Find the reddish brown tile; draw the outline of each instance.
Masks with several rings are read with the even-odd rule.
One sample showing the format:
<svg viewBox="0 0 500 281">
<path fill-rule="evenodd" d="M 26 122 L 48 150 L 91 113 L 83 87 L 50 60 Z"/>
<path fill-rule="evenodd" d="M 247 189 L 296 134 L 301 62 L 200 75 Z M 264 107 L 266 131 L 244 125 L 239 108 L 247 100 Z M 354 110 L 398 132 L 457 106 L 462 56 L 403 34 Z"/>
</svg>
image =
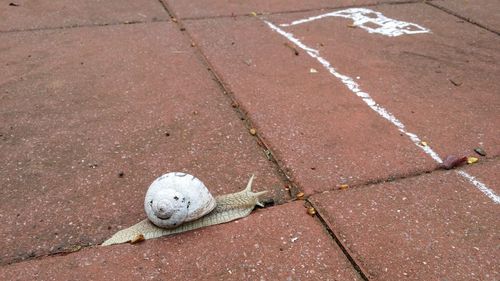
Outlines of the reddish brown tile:
<svg viewBox="0 0 500 281">
<path fill-rule="evenodd" d="M 296 56 L 289 42 L 281 36 L 271 31 L 265 23 L 257 18 L 225 18 L 219 19 L 187 21 L 186 25 L 202 50 L 243 108 L 257 125 L 259 131 L 282 162 L 296 183 L 308 193 L 333 189 L 344 183 L 358 184 L 411 174 L 419 171 L 433 169 L 436 163 L 387 121 L 381 118 L 359 98 L 353 94 L 337 79 L 332 76 L 302 50 Z M 311 69 L 316 69 L 318 73 L 311 73 Z"/>
<path fill-rule="evenodd" d="M 485 184 L 488 188 L 494 191 L 496 195 L 500 195 L 500 179 L 498 171 L 500 171 L 500 161 L 498 161 L 498 158 L 492 159 L 487 159 L 483 157 L 480 157 L 478 162 L 472 165 L 468 165 L 460 169 L 466 172 Z"/>
<path fill-rule="evenodd" d="M 331 192 L 315 195 L 310 199 L 355 258 L 368 272 L 372 280 L 495 280 L 499 275 L 498 257 L 500 253 L 498 246 L 500 205 L 495 204 L 454 171 L 441 171 L 430 174 L 383 184 Z"/>
<path fill-rule="evenodd" d="M 500 18 L 498 15 L 498 3 L 494 1 L 484 0 L 466 1 L 468 0 L 433 0 L 432 4 L 442 8 L 454 14 L 458 15 L 471 21 L 482 25 L 485 27 L 498 33 L 500 33 Z M 457 21 L 461 21 L 458 18 Z"/>
<path fill-rule="evenodd" d="M 336 17 L 330 17 L 284 28 L 285 31 L 292 33 L 306 45 L 319 50 L 321 56 L 330 62 L 340 73 L 357 79 L 362 90 L 370 94 L 374 100 L 391 112 L 406 125 L 409 131 L 415 133 L 443 157 L 450 154 L 458 155 L 467 154 L 475 147 L 480 146 L 486 149 L 491 157 L 500 155 L 500 131 L 496 128 L 500 114 L 500 99 L 498 94 L 500 70 L 499 66 L 500 56 L 498 49 L 500 38 L 490 32 L 471 24 L 457 21 L 456 17 L 425 4 L 408 4 L 406 5 L 384 5 L 371 8 L 390 18 L 415 23 L 431 30 L 427 33 L 391 37 L 369 33 L 361 28 L 351 28 L 352 20 Z M 321 14 L 309 12 L 302 14 L 275 16 L 271 18 L 278 23 L 284 23 Z"/>
<path fill-rule="evenodd" d="M 256 0 L 242 1 L 219 0 L 215 1 L 211 0 L 196 0 L 192 1 L 170 0 L 164 0 L 172 9 L 177 16 L 181 18 L 196 18 L 239 15 L 248 15 L 252 13 L 265 14 L 271 13 L 288 12 L 316 9 L 335 8 L 349 6 L 372 5 L 379 3 L 391 3 L 406 2 L 403 0 L 394 0 L 390 1 L 378 0 L 340 0 L 334 1 L 328 0 L 306 1 L 283 1 L 260 1 Z"/>
<path fill-rule="evenodd" d="M 141 280 L 150 279 L 170 280 L 174 275 L 176 280 L 361 280 L 346 258 L 318 221 L 307 214 L 300 201 L 258 211 L 248 217 L 235 222 L 202 229 L 167 238 L 151 240 L 134 245 L 123 245 L 86 249 L 74 254 L 58 257 L 52 257 L 0 267 L 0 279 L 7 280 L 49 279 L 54 280 Z"/>
<path fill-rule="evenodd" d="M 283 185 L 264 153 L 241 123 L 229 102 L 191 50 L 190 44 L 172 24 L 155 23 L 130 25 L 0 34 L 2 61 L 0 68 L 0 157 L 2 165 L 0 172 L 0 196 L 3 202 L 0 207 L 1 231 L 1 264 L 26 257 L 67 250 L 76 245 L 99 243 L 121 228 L 131 225 L 145 216 L 143 209 L 143 197 L 148 186 L 157 176 L 170 171 L 186 171 L 199 177 L 215 195 L 238 191 L 245 187 L 251 173 L 256 173 L 255 190 L 271 190 L 269 196 L 280 202 L 285 198 Z"/>
<path fill-rule="evenodd" d="M 34 1 L 13 0 L 2 0 L 0 3 L 0 31 L 52 28 L 65 27 L 84 25 L 98 25 L 118 23 L 141 22 L 147 21 L 164 20 L 168 19 L 168 15 L 161 5 L 158 1 L 143 0 L 137 1 L 132 0 L 120 1 L 109 1 L 92 0 L 88 1 L 66 0 Z M 14 3 L 19 6 L 8 5 Z"/>
</svg>

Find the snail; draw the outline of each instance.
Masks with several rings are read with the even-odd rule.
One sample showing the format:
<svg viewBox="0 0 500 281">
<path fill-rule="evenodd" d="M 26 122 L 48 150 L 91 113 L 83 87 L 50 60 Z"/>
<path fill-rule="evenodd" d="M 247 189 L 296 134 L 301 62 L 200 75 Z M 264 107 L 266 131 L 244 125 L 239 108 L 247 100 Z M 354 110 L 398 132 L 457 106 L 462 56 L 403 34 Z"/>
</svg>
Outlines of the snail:
<svg viewBox="0 0 500 281">
<path fill-rule="evenodd" d="M 155 180 L 149 187 L 145 197 L 144 206 L 147 218 L 128 228 L 117 232 L 110 238 L 102 243 L 102 246 L 131 242 L 136 242 L 184 232 L 203 227 L 224 223 L 248 216 L 256 205 L 263 207 L 263 204 L 259 201 L 259 197 L 268 191 L 252 192 L 251 188 L 254 176 L 251 176 L 245 189 L 238 192 L 218 196 L 214 198 L 201 180 L 189 174 L 177 172 L 164 174 Z"/>
</svg>

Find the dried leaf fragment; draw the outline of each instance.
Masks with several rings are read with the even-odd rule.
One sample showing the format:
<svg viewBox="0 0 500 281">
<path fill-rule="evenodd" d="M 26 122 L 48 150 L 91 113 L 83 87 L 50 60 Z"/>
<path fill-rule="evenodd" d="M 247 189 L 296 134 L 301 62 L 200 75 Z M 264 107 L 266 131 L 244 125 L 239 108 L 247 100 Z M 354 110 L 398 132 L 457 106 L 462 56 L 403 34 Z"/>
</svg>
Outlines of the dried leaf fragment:
<svg viewBox="0 0 500 281">
<path fill-rule="evenodd" d="M 317 73 L 318 71 L 316 69 L 312 68 L 311 67 L 309 72 L 312 73 Z"/>
<path fill-rule="evenodd" d="M 305 194 L 303 193 L 305 192 L 300 192 L 296 194 L 296 199 L 301 200 L 303 199 Z"/>
<path fill-rule="evenodd" d="M 474 151 L 478 154 L 482 156 L 486 156 L 487 154 L 485 150 L 479 147 L 475 148 L 474 147 Z"/>
<path fill-rule="evenodd" d="M 76 252 L 82 249 L 82 246 L 80 245 L 72 245 L 67 248 L 65 249 L 69 252 Z"/>
<path fill-rule="evenodd" d="M 350 188 L 349 187 L 349 185 L 347 184 L 343 184 L 338 187 L 343 190 L 344 189 Z"/>
<path fill-rule="evenodd" d="M 264 152 L 265 154 L 267 159 L 271 161 L 272 159 L 272 152 L 269 150 L 265 150 Z"/>
<path fill-rule="evenodd" d="M 459 86 L 463 83 L 461 82 L 455 81 L 451 79 L 448 80 L 453 84 L 453 85 L 458 87 Z"/>
<path fill-rule="evenodd" d="M 255 17 L 256 15 L 257 17 L 257 13 L 255 12 L 251 12 L 250 15 Z"/>
<path fill-rule="evenodd" d="M 479 159 L 475 157 L 467 157 L 467 164 L 473 164 L 477 162 L 478 162 Z"/>
<path fill-rule="evenodd" d="M 251 128 L 249 131 L 251 135 L 256 135 L 256 131 L 257 132 L 255 128 Z"/>
<path fill-rule="evenodd" d="M 317 213 L 316 212 L 315 208 L 311 207 L 310 206 L 307 210 L 307 213 L 312 216 L 313 216 Z"/>
<path fill-rule="evenodd" d="M 298 50 L 293 46 L 286 42 L 285 41 L 284 45 L 292 50 L 297 57 L 299 54 Z"/>
<path fill-rule="evenodd" d="M 467 161 L 467 157 L 463 156 L 464 157 L 460 157 L 453 155 L 448 155 L 444 160 L 442 164 L 441 165 L 442 168 L 449 170 L 459 166 L 463 164 Z"/>
<path fill-rule="evenodd" d="M 420 145 L 426 147 L 424 146 L 428 146 L 427 142 L 423 141 L 422 142 L 421 140 Z"/>
<path fill-rule="evenodd" d="M 141 233 L 142 234 L 138 234 L 129 242 L 132 244 L 138 243 L 145 240 L 145 238 L 143 234 Z"/>
</svg>

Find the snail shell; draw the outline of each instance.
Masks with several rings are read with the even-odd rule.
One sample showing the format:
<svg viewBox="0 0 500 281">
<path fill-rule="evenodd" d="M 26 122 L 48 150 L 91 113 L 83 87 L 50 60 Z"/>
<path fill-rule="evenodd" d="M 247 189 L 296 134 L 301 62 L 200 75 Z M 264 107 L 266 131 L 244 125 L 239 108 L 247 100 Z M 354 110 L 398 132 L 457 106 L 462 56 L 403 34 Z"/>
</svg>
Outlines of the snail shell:
<svg viewBox="0 0 500 281">
<path fill-rule="evenodd" d="M 197 219 L 212 211 L 216 206 L 216 201 L 204 184 L 197 178 L 189 174 L 177 172 L 171 172 L 163 175 L 155 180 L 150 186 L 146 194 L 144 203 L 145 211 L 149 220 L 158 227 L 165 228 L 174 228 L 186 222 L 192 221 Z"/>
</svg>

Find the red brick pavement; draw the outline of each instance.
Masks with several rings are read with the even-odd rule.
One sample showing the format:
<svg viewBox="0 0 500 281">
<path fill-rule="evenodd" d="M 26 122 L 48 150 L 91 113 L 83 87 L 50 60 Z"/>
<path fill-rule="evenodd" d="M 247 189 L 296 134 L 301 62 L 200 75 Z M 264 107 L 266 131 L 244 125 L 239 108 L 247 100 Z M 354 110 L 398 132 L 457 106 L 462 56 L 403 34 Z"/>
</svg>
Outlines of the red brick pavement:
<svg viewBox="0 0 500 281">
<path fill-rule="evenodd" d="M 1 231 L 0 280 L 136 280 L 140 279 L 253 280 L 498 280 L 498 159 L 499 73 L 498 4 L 488 1 L 377 2 L 373 1 L 284 1 L 236 3 L 224 1 L 48 1 L 0 1 L 0 161 Z M 157 175 L 174 170 L 190 172 L 203 180 L 215 195 L 242 189 L 251 173 L 256 173 L 255 190 L 271 190 L 265 200 L 269 205 L 238 221 L 132 245 L 97 246 L 109 236 L 143 218 L 142 201 L 147 186 Z M 369 31 L 397 20 L 417 24 L 430 32 L 390 37 Z M 278 25 L 349 8 L 372 9 L 364 15 L 372 19 L 370 24 L 336 15 L 291 26 Z M 479 163 L 449 171 L 438 169 L 439 158 L 450 155 L 478 157 Z M 290 196 L 304 190 L 307 201 L 290 202 Z M 316 208 L 317 218 L 305 213 L 309 205 Z M 482 147 L 488 155 L 479 157 L 472 149 Z M 373 24 L 381 15 L 394 20 Z"/>
</svg>

